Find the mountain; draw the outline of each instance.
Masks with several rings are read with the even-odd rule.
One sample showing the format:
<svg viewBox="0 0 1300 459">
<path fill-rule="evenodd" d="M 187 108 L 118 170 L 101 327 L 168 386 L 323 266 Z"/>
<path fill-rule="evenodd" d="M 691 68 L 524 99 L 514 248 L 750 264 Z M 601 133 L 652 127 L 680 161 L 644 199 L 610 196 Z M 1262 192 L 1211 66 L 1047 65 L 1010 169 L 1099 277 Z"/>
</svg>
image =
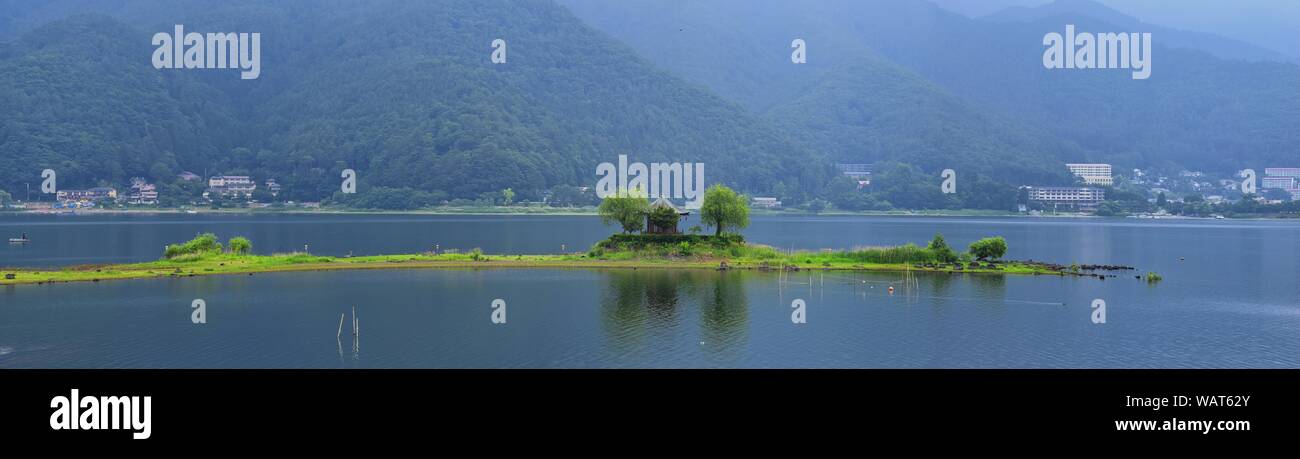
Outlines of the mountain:
<svg viewBox="0 0 1300 459">
<path fill-rule="evenodd" d="M 885 55 L 893 49 L 871 44 L 885 36 L 925 37 L 925 33 L 909 33 L 915 26 L 929 26 L 937 22 L 968 23 L 972 22 L 921 1 L 864 2 L 843 0 L 798 3 L 766 0 L 693 2 L 661 0 L 631 0 L 611 3 L 598 0 L 562 0 L 574 13 L 632 46 L 651 60 L 769 117 L 798 140 L 840 162 L 901 161 L 920 166 L 934 175 L 947 168 L 985 174 L 1010 183 L 1028 178 L 1049 183 L 1070 183 L 1062 160 L 1085 155 L 1077 146 L 1027 129 L 1015 120 L 992 113 L 927 80 L 914 68 L 899 65 Z M 791 41 L 798 37 L 808 44 L 807 64 L 791 63 Z"/>
<path fill-rule="evenodd" d="M 0 183 L 13 194 L 25 189 L 24 182 L 38 189 L 43 168 L 55 169 L 60 183 L 71 186 L 89 186 L 123 182 L 132 175 L 169 174 L 183 162 L 195 163 L 213 160 L 240 137 L 239 120 L 225 96 L 185 75 L 164 76 L 148 65 L 124 65 L 152 53 L 149 37 L 110 19 L 85 17 L 42 27 L 0 50 L 0 73 L 6 83 L 0 90 L 0 159 Z M 122 40 L 134 36 L 140 40 Z"/>
<path fill-rule="evenodd" d="M 1295 57 L 1241 41 L 1207 33 L 1185 31 L 1148 24 L 1093 0 L 1057 0 L 1050 3 L 1034 7 L 1014 6 L 980 18 L 986 21 L 1001 23 L 1031 23 L 1051 18 L 1064 17 L 1074 18 L 1087 17 L 1118 27 L 1116 30 L 1148 32 L 1153 34 L 1163 45 L 1204 51 L 1222 59 L 1231 60 L 1282 62 L 1296 62 Z"/>
<path fill-rule="evenodd" d="M 741 107 L 659 69 L 550 1 L 446 0 L 435 3 L 399 0 L 258 2 L 238 0 L 215 5 L 194 1 L 105 2 L 94 7 L 108 16 L 77 16 L 26 32 L 0 56 L 0 75 L 15 84 L 1 88 L 0 157 L 23 159 L 0 167 L 0 183 L 15 192 L 47 167 L 59 170 L 61 187 L 116 183 L 136 175 L 161 178 L 184 169 L 277 178 L 292 199 L 315 199 L 337 191 L 342 168 L 356 169 L 361 187 L 410 188 L 456 199 L 512 187 L 524 200 L 557 185 L 592 185 L 597 164 L 627 153 L 634 161 L 703 162 L 706 180 L 760 193 L 780 183 L 812 194 L 831 175 L 828 163 Z M 187 31 L 263 32 L 262 76 L 242 81 L 234 70 L 155 70 L 150 63 L 152 32 L 172 30 L 172 24 L 184 24 Z M 42 16 L 54 16 L 84 2 L 55 0 L 35 7 Z M 507 64 L 490 63 L 495 38 L 507 39 Z"/>
<path fill-rule="evenodd" d="M 578 16 L 639 50 L 652 61 L 711 88 L 787 126 L 819 125 L 827 132 L 853 132 L 852 119 L 836 114 L 845 106 L 878 107 L 881 99 L 958 98 L 963 104 L 1002 120 L 981 131 L 988 137 L 1005 139 L 1032 136 L 1039 147 L 1013 150 L 1031 163 L 1041 164 L 1056 158 L 1071 162 L 1112 162 L 1119 171 L 1131 167 L 1188 168 L 1222 172 L 1295 163 L 1300 133 L 1291 127 L 1300 122 L 1300 68 L 1291 63 L 1221 59 L 1206 51 L 1167 43 L 1158 33 L 1154 39 L 1153 77 L 1135 81 L 1127 70 L 1048 70 L 1042 65 L 1044 35 L 1050 32 L 1064 33 L 1066 24 L 1076 24 L 1080 31 L 1127 32 L 1129 28 L 1079 13 L 1056 14 L 1027 22 L 978 20 L 958 15 L 927 2 L 906 0 L 829 0 L 801 3 L 772 0 L 688 2 L 669 0 L 630 0 L 612 3 L 595 0 L 561 0 Z M 864 56 L 876 56 L 933 84 L 904 86 L 929 95 L 868 90 L 850 91 L 821 97 L 823 111 L 811 103 L 796 111 L 776 108 L 804 98 L 831 69 L 845 69 Z M 795 37 L 808 42 L 808 65 L 791 65 L 789 43 Z M 1090 12 L 1131 26 L 1136 21 L 1101 9 Z M 991 156 L 975 158 L 1000 167 L 1016 167 Z M 894 131 L 872 135 L 898 135 L 904 140 L 917 134 Z M 925 160 L 923 151 L 904 159 L 917 164 Z M 974 139 L 973 143 L 995 145 L 1009 143 Z M 837 151 L 835 145 L 817 145 L 827 151 Z M 945 153 L 961 156 L 961 147 Z"/>
<path fill-rule="evenodd" d="M 825 151 L 839 162 L 903 162 L 934 173 L 951 168 L 962 174 L 981 175 L 1006 183 L 1069 183 L 1071 179 L 1064 171 L 1063 158 L 1078 152 L 1077 148 L 1027 130 L 1013 122 L 984 110 L 897 65 L 873 57 L 848 61 L 823 75 L 800 95 L 772 109 L 770 114 L 811 146 Z"/>
</svg>

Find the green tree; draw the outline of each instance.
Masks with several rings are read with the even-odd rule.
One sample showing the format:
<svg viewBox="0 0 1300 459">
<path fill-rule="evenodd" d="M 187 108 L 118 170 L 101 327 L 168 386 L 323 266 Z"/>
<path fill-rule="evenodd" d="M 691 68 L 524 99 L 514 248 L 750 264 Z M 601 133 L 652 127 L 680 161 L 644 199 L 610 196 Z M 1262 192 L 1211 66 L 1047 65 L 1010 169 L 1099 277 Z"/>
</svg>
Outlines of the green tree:
<svg viewBox="0 0 1300 459">
<path fill-rule="evenodd" d="M 1291 197 L 1290 193 L 1286 190 L 1277 188 L 1273 188 L 1269 189 L 1265 189 L 1262 194 L 1264 198 L 1271 200 L 1289 201 Z"/>
<path fill-rule="evenodd" d="M 969 247 L 970 254 L 980 260 L 993 259 L 998 259 L 1005 255 L 1007 248 L 1006 240 L 1001 236 L 981 239 L 973 243 Z"/>
<path fill-rule="evenodd" d="M 215 235 L 211 233 L 204 233 L 197 236 L 193 239 L 183 244 L 172 244 L 165 247 L 164 257 L 169 258 L 185 255 L 198 255 L 216 252 L 221 252 L 222 246 Z"/>
<path fill-rule="evenodd" d="M 721 184 L 716 184 L 706 190 L 703 203 L 700 211 L 702 220 L 707 225 L 715 227 L 715 236 L 720 236 L 723 231 L 730 229 L 737 230 L 747 227 L 749 223 L 749 205 L 746 197 Z"/>
<path fill-rule="evenodd" d="M 624 189 L 618 191 L 615 195 L 604 198 L 597 209 L 603 224 L 607 224 L 617 222 L 626 234 L 644 229 L 644 217 L 649 209 L 649 200 L 638 191 L 630 192 Z"/>
<path fill-rule="evenodd" d="M 1168 201 L 1164 192 L 1160 192 L 1157 197 L 1156 204 L 1159 208 L 1164 208 L 1168 205 Z"/>
<path fill-rule="evenodd" d="M 507 206 L 511 205 L 515 197 L 515 192 L 511 188 L 507 188 L 501 191 L 501 195 L 503 199 L 503 205 Z"/>
<path fill-rule="evenodd" d="M 959 258 L 939 232 L 934 237 L 930 242 L 927 247 L 930 251 L 934 253 L 937 259 L 943 262 L 951 262 L 955 261 Z"/>
<path fill-rule="evenodd" d="M 649 213 L 649 220 L 655 227 L 666 229 L 676 228 L 680 218 L 680 216 L 677 211 L 670 207 L 664 206 L 652 207 Z"/>
<path fill-rule="evenodd" d="M 0 210 L 9 207 L 12 202 L 12 196 L 8 193 L 6 191 L 0 190 Z"/>
<path fill-rule="evenodd" d="M 1107 200 L 1101 203 L 1096 211 L 1096 215 L 1101 216 L 1114 216 L 1122 214 L 1124 211 L 1120 204 L 1114 201 Z"/>
<path fill-rule="evenodd" d="M 244 237 L 234 237 L 228 241 L 227 245 L 231 253 L 238 255 L 245 255 L 251 253 L 252 248 L 252 244 L 250 240 Z"/>
</svg>

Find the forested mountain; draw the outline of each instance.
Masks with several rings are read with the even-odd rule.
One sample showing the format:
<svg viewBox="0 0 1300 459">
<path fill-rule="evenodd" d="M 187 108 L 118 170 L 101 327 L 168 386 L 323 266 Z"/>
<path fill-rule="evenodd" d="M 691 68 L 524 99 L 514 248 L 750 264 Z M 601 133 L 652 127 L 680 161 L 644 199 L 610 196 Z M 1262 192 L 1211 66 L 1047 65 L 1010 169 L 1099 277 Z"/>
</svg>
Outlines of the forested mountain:
<svg viewBox="0 0 1300 459">
<path fill-rule="evenodd" d="M 183 169 L 278 178 L 295 199 L 313 199 L 337 190 L 341 169 L 357 169 L 362 186 L 407 187 L 450 197 L 468 197 L 509 187 L 525 198 L 556 185 L 592 185 L 597 164 L 627 153 L 633 160 L 703 162 L 708 182 L 724 182 L 745 190 L 764 191 L 778 184 L 816 193 L 831 174 L 828 163 L 741 107 L 655 68 L 628 48 L 593 30 L 551 1 L 457 0 L 430 2 L 383 0 L 368 2 L 297 1 L 276 3 L 256 2 L 134 1 L 115 11 L 113 2 L 92 7 L 112 16 L 78 16 L 32 30 L 6 47 L 0 65 L 6 84 L 1 90 L 0 137 L 0 183 L 13 192 L 38 179 L 41 168 L 56 168 L 63 187 L 122 182 L 134 175 L 162 178 Z M 151 64 L 150 36 L 157 31 L 171 32 L 172 24 L 185 24 L 187 31 L 262 32 L 262 77 L 240 81 L 237 72 L 216 70 L 155 70 Z M 489 60 L 494 38 L 507 39 L 507 64 L 494 65 Z M 44 15 L 55 15 L 60 1 L 35 7 Z"/>
<path fill-rule="evenodd" d="M 185 164 L 200 164 L 216 160 L 240 139 L 240 123 L 226 95 L 182 74 L 163 75 L 151 67 L 146 59 L 153 51 L 146 35 L 105 17 L 85 17 L 40 27 L 0 51 L 0 72 L 4 82 L 0 90 L 0 185 L 18 197 L 27 184 L 38 190 L 44 168 L 57 170 L 60 182 L 72 186 L 90 186 L 123 182 L 133 176 L 169 177 Z"/>
<path fill-rule="evenodd" d="M 875 162 L 881 165 L 876 191 L 893 190 L 854 206 L 913 205 L 919 180 L 929 197 L 942 169 L 952 168 L 986 196 L 924 199 L 920 206 L 1006 207 L 999 199 L 1015 186 L 1071 183 L 1064 162 L 1111 162 L 1121 171 L 1129 167 L 1223 171 L 1292 165 L 1300 158 L 1300 68 L 1295 64 L 1218 58 L 1241 44 L 1203 35 L 1182 38 L 1157 30 L 1151 78 L 1134 81 L 1127 70 L 1047 70 L 1042 66 L 1043 36 L 1074 23 L 1080 31 L 1139 32 L 1148 25 L 1080 0 L 973 20 L 920 0 L 437 0 L 314 0 L 261 1 L 147 0 L 0 1 L 0 188 L 19 195 L 44 167 L 58 170 L 62 188 L 123 183 L 135 175 L 166 181 L 182 170 L 279 179 L 291 200 L 315 200 L 333 194 L 346 167 L 359 171 L 361 186 L 419 190 L 429 201 L 477 196 L 509 187 L 526 200 L 558 185 L 593 185 L 595 165 L 628 153 L 634 161 L 704 162 L 708 180 L 798 203 L 820 196 L 839 203 L 855 192 L 831 168 L 833 162 Z M 261 32 L 262 77 L 243 81 L 234 70 L 155 70 L 150 63 L 152 33 L 170 32 L 175 23 L 197 32 Z M 490 43 L 499 37 L 508 41 L 508 63 L 492 65 Z M 807 64 L 791 63 L 791 41 L 798 37 L 808 44 Z"/>
<path fill-rule="evenodd" d="M 1191 168 L 1223 172 L 1240 168 L 1294 163 L 1300 156 L 1300 111 L 1300 67 L 1290 63 L 1230 61 L 1184 45 L 1168 46 L 1155 34 L 1153 74 L 1148 80 L 1133 80 L 1127 71 L 1078 71 L 1046 70 L 1042 64 L 1044 33 L 1064 33 L 1066 24 L 1076 24 L 1080 31 L 1142 32 L 1073 12 L 1021 22 L 974 20 L 916 0 L 827 0 L 815 2 L 786 2 L 775 0 L 718 0 L 695 2 L 669 0 L 559 0 L 588 22 L 629 44 L 656 63 L 702 83 L 788 126 L 821 125 L 826 132 L 855 130 L 836 113 L 845 106 L 871 106 L 900 95 L 867 88 L 830 95 L 808 95 L 827 72 L 847 65 L 869 70 L 856 60 L 875 54 L 931 82 L 974 107 L 1008 120 L 1011 130 L 1040 137 L 1037 151 L 1016 151 L 1034 163 L 1064 151 L 1064 160 L 1113 162 L 1119 169 L 1130 167 Z M 791 65 L 789 57 L 791 39 L 804 38 L 808 44 L 808 65 Z M 815 105 L 796 111 L 780 107 L 800 99 L 837 100 L 818 112 Z M 1014 138 L 1015 134 L 989 129 L 992 138 Z M 882 151 L 863 153 L 868 156 L 889 155 Z M 946 95 L 934 92 L 931 96 L 941 101 Z"/>
<path fill-rule="evenodd" d="M 1277 51 L 1266 49 L 1244 42 L 1212 34 L 1179 30 L 1146 23 L 1093 0 L 1058 0 L 1035 7 L 1015 6 L 981 17 L 985 22 L 1024 23 L 1065 16 L 1072 18 L 1086 17 L 1115 26 L 1120 30 L 1149 32 L 1159 37 L 1161 45 L 1203 51 L 1227 60 L 1291 62 L 1295 59 Z"/>
<path fill-rule="evenodd" d="M 770 110 L 770 115 L 811 147 L 825 150 L 837 161 L 850 163 L 901 162 L 913 165 L 933 174 L 951 168 L 965 175 L 982 175 L 1004 183 L 1064 184 L 1072 181 L 1063 165 L 1064 160 L 1080 153 L 1079 149 L 1046 136 L 1040 136 L 999 116 L 981 109 L 901 67 L 875 58 L 864 57 L 846 61 L 825 73 L 793 99 Z"/>
</svg>

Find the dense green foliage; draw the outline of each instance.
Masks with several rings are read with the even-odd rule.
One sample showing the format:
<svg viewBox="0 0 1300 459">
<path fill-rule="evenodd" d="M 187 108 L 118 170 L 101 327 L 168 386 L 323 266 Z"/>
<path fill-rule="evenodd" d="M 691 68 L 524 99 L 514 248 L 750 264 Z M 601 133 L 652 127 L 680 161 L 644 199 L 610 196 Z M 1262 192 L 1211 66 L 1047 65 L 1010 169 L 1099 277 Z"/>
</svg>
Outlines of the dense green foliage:
<svg viewBox="0 0 1300 459">
<path fill-rule="evenodd" d="M 926 249 L 933 253 L 936 258 L 942 262 L 953 262 L 958 260 L 958 255 L 947 243 L 942 234 L 936 233 L 936 234 L 929 244 L 927 245 Z"/>
<path fill-rule="evenodd" d="M 596 165 L 626 153 L 635 161 L 693 161 L 707 164 L 706 181 L 765 191 L 782 182 L 805 193 L 818 193 L 828 176 L 829 164 L 784 137 L 771 124 L 708 92 L 649 65 L 629 50 L 549 1 L 459 0 L 424 2 L 406 0 L 265 2 L 246 0 L 219 2 L 143 0 L 84 6 L 111 15 L 68 18 L 24 33 L 0 55 L 0 107 L 0 187 L 14 193 L 26 183 L 38 183 L 42 168 L 58 170 L 61 188 L 115 185 L 122 189 L 134 175 L 158 181 L 164 199 L 196 196 L 171 187 L 178 172 L 250 174 L 258 181 L 273 177 L 285 187 L 279 200 L 320 201 L 338 192 L 342 169 L 357 170 L 359 197 L 338 202 L 369 208 L 408 209 L 455 199 L 479 200 L 483 193 L 501 193 L 497 203 L 540 200 L 543 191 L 594 184 Z M 150 35 L 182 20 L 189 31 L 264 31 L 261 79 L 240 81 L 237 71 L 160 71 L 151 67 Z M 56 17 L 73 12 L 78 2 L 57 0 L 43 4 L 14 4 L 12 14 Z M 508 38 L 508 63 L 492 65 L 490 41 L 499 36 Z"/>
<path fill-rule="evenodd" d="M 978 260 L 999 259 L 1004 256 L 1007 250 L 1007 243 L 1002 236 L 981 239 L 970 244 L 968 252 Z"/>
<path fill-rule="evenodd" d="M 222 250 L 222 246 L 215 235 L 211 233 L 204 233 L 197 236 L 193 239 L 183 244 L 171 244 L 166 246 L 164 253 L 164 258 L 171 259 L 187 256 L 195 256 L 213 253 L 220 253 Z"/>
<path fill-rule="evenodd" d="M 1119 172 L 1132 167 L 1218 171 L 1291 165 L 1300 136 L 1300 67 L 1289 63 L 1233 61 L 1156 42 L 1157 64 L 1151 80 L 1132 80 L 1127 71 L 1064 72 L 1043 70 L 1041 37 L 1067 20 L 1084 30 L 1119 30 L 1114 25 L 1084 16 L 1027 17 L 1001 23 L 963 18 L 917 0 L 713 0 L 705 3 L 655 0 L 475 0 L 265 1 L 141 0 L 122 2 L 0 1 L 0 188 L 20 198 L 25 184 L 38 186 L 42 168 L 57 170 L 61 189 L 111 185 L 123 190 L 132 176 L 156 182 L 163 206 L 180 206 L 200 198 L 204 183 L 176 181 L 176 173 L 252 175 L 259 184 L 272 177 L 285 187 L 278 197 L 257 193 L 258 201 L 320 201 L 368 209 L 409 210 L 445 204 L 483 206 L 545 201 L 554 206 L 593 206 L 594 167 L 625 152 L 634 161 L 704 162 L 707 181 L 810 210 L 1012 209 L 1018 185 L 1069 185 L 1064 162 L 1111 162 Z M 236 70 L 181 71 L 152 69 L 150 36 L 181 22 L 191 31 L 263 31 L 263 77 L 240 81 Z M 1189 215 L 1290 211 L 1252 203 L 1229 209 L 1202 203 L 1173 203 L 1168 210 Z M 877 173 L 865 189 L 835 172 L 834 162 L 875 163 Z M 1114 199 L 1100 211 L 1115 215 L 1152 210 L 1136 200 Z M 807 64 L 790 63 L 790 38 L 803 37 L 809 45 Z M 508 64 L 490 64 L 491 39 L 508 39 Z M 358 194 L 338 194 L 340 172 L 358 170 Z M 958 193 L 945 195 L 937 190 L 943 168 L 957 171 Z M 240 206 L 238 202 L 214 202 L 212 208 Z"/>
<path fill-rule="evenodd" d="M 1064 24 L 1076 24 L 1079 31 L 1116 32 L 1132 29 L 1070 12 L 1022 21 L 997 22 L 966 18 L 919 0 L 821 0 L 803 3 L 778 0 L 715 0 L 707 2 L 679 2 L 668 0 L 559 0 L 588 22 L 627 43 L 653 61 L 792 128 L 791 135 L 843 162 L 899 161 L 918 167 L 922 176 L 936 177 L 942 168 L 954 168 L 962 179 L 958 195 L 968 195 L 964 181 L 975 174 L 1008 186 L 1068 184 L 1063 162 L 1110 162 L 1121 172 L 1136 166 L 1176 172 L 1183 168 L 1228 173 L 1244 168 L 1293 165 L 1300 136 L 1300 68 L 1294 64 L 1237 61 L 1169 45 L 1175 37 L 1156 34 L 1152 78 L 1133 81 L 1128 70 L 1047 71 L 1041 62 L 1045 32 L 1064 33 Z M 791 65 L 789 44 L 794 36 L 807 41 L 808 63 Z M 913 207 L 892 197 L 862 198 L 854 207 Z M 1006 205 L 961 202 L 960 206 L 1004 209 Z"/>
<path fill-rule="evenodd" d="M 715 184 L 706 190 L 700 212 L 702 223 L 715 228 L 715 236 L 720 236 L 727 230 L 737 231 L 750 225 L 748 198 L 723 185 Z"/>
<path fill-rule="evenodd" d="M 598 212 L 603 224 L 608 225 L 616 222 L 625 233 L 629 233 L 642 230 L 645 226 L 644 218 L 649 209 L 649 200 L 638 192 L 630 192 L 626 190 L 619 190 L 615 195 L 604 198 L 598 207 Z"/>
<path fill-rule="evenodd" d="M 670 207 L 664 206 L 653 206 L 648 213 L 648 219 L 650 223 L 659 228 L 664 228 L 669 229 L 676 228 L 680 218 L 680 216 L 676 210 Z"/>
<path fill-rule="evenodd" d="M 227 246 L 230 252 L 237 255 L 244 255 L 251 254 L 252 248 L 252 244 L 250 240 L 242 236 L 232 238 L 228 241 Z"/>
</svg>

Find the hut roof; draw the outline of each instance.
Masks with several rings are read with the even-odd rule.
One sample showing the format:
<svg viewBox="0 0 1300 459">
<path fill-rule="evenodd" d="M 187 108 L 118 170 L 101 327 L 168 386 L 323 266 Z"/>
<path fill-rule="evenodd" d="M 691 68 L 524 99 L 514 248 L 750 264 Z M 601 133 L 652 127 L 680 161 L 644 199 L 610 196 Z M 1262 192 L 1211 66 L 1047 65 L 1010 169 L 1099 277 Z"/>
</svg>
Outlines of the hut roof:
<svg viewBox="0 0 1300 459">
<path fill-rule="evenodd" d="M 650 207 L 653 208 L 662 207 L 666 207 L 671 209 L 675 211 L 681 215 L 688 215 L 690 212 L 683 211 L 679 208 L 672 204 L 672 202 L 665 197 L 661 196 L 653 202 Z"/>
</svg>

